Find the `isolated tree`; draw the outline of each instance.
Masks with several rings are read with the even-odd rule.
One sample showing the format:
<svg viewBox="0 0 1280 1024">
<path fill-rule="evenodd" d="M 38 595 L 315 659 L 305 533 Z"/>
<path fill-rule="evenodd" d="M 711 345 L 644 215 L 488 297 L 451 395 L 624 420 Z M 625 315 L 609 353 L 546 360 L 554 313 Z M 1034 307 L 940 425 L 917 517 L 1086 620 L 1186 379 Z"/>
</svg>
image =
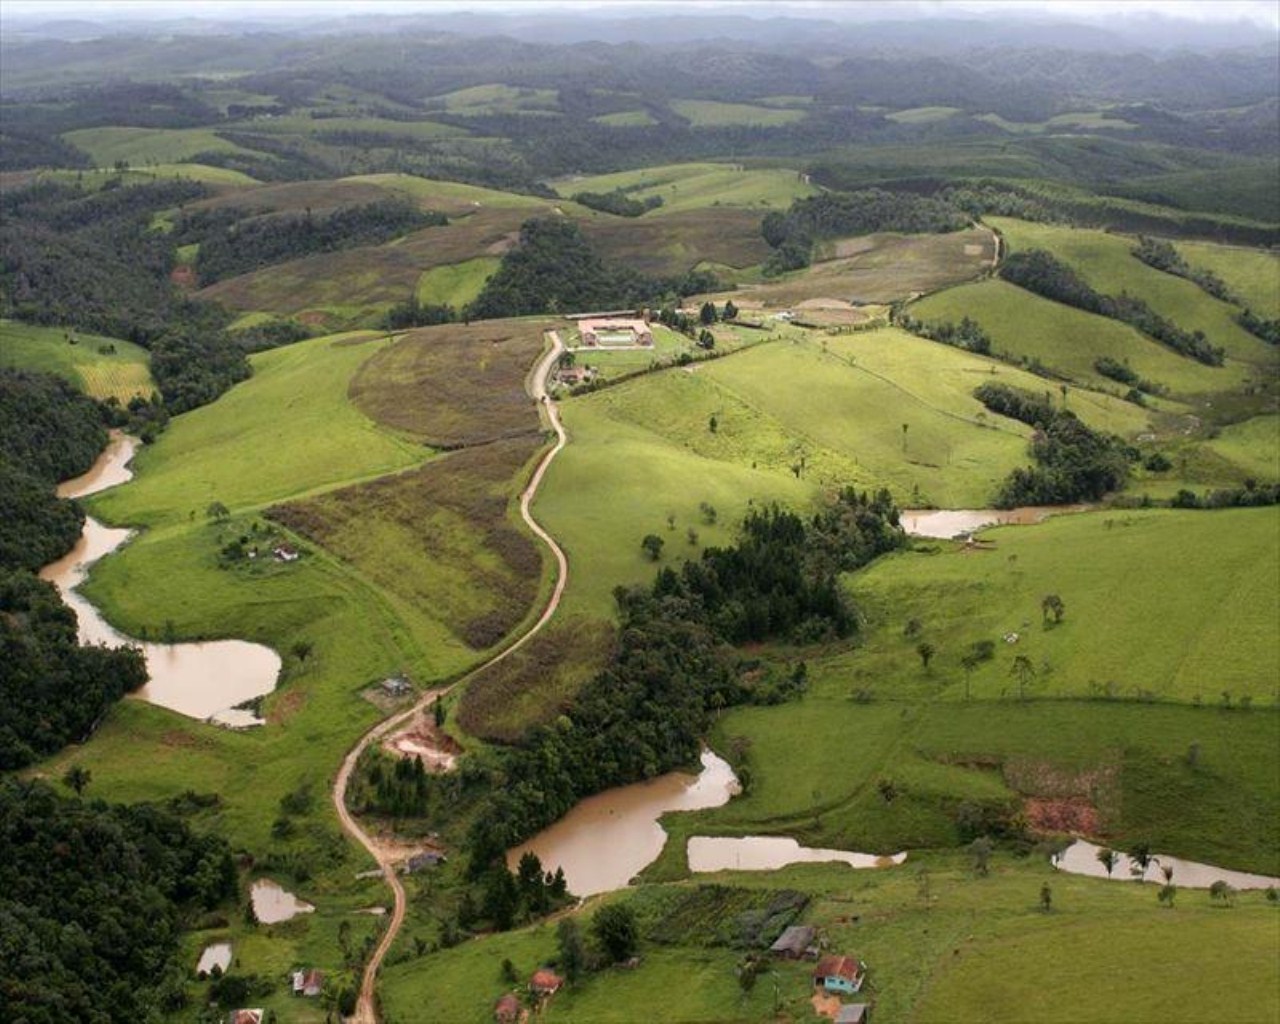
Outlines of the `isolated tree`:
<svg viewBox="0 0 1280 1024">
<path fill-rule="evenodd" d="M 558 954 L 557 964 L 570 985 L 575 984 L 584 971 L 586 964 L 586 954 L 579 925 L 575 918 L 565 917 L 558 922 L 556 930 Z"/>
<path fill-rule="evenodd" d="M 306 640 L 297 640 L 290 649 L 299 662 L 305 662 L 313 651 L 314 647 L 313 642 Z"/>
<path fill-rule="evenodd" d="M 1212 884 L 1209 889 L 1209 894 L 1212 902 L 1225 906 L 1231 906 L 1236 890 L 1229 883 L 1224 880 L 1219 879 Z"/>
<path fill-rule="evenodd" d="M 612 904 L 604 906 L 596 913 L 592 921 L 593 932 L 602 949 L 611 962 L 620 962 L 627 959 L 634 954 L 638 941 L 638 929 L 634 912 L 628 907 L 618 904 Z"/>
<path fill-rule="evenodd" d="M 686 534 L 687 543 L 691 546 L 696 546 L 699 541 L 699 536 L 697 531 L 692 527 L 688 527 Z"/>
<path fill-rule="evenodd" d="M 989 862 L 993 849 L 993 845 L 989 837 L 983 836 L 976 839 L 970 844 L 968 849 L 973 860 L 974 869 L 977 874 L 984 877 L 989 874 Z"/>
<path fill-rule="evenodd" d="M 441 696 L 437 695 L 433 703 L 433 720 L 437 729 L 442 728 L 445 723 L 446 717 L 446 711 Z"/>
<path fill-rule="evenodd" d="M 717 433 L 718 429 L 718 418 L 713 414 L 709 417 L 708 424 L 708 428 L 711 433 Z"/>
<path fill-rule="evenodd" d="M 1178 888 L 1171 883 L 1167 883 L 1158 891 L 1158 902 L 1163 905 L 1168 909 L 1173 909 Z"/>
<path fill-rule="evenodd" d="M 702 348 L 708 350 L 714 349 L 715 345 L 715 335 L 709 330 L 704 328 L 700 330 L 698 337 L 698 345 Z"/>
<path fill-rule="evenodd" d="M 512 986 L 516 985 L 518 982 L 519 975 L 512 961 L 508 957 L 502 960 L 500 971 L 500 979 L 505 985 Z"/>
<path fill-rule="evenodd" d="M 699 316 L 700 322 L 704 325 L 709 325 L 715 323 L 717 319 L 717 314 L 713 302 L 707 301 L 700 307 Z"/>
<path fill-rule="evenodd" d="M 922 622 L 917 618 L 909 619 L 904 627 L 904 636 L 910 638 L 917 636 L 922 632 L 923 626 Z"/>
<path fill-rule="evenodd" d="M 916 651 L 920 658 L 923 666 L 927 672 L 930 662 L 936 652 L 935 647 L 927 641 L 922 641 L 916 646 Z"/>
<path fill-rule="evenodd" d="M 664 543 L 663 539 L 655 534 L 648 534 L 642 539 L 641 546 L 651 560 L 657 562 L 660 558 Z"/>
<path fill-rule="evenodd" d="M 92 778 L 90 770 L 78 764 L 73 764 L 65 772 L 62 779 L 63 783 L 80 796 L 90 783 Z"/>
<path fill-rule="evenodd" d="M 970 699 L 970 686 L 972 673 L 980 663 L 981 660 L 979 656 L 973 652 L 969 652 L 964 655 L 961 660 L 961 664 L 965 674 L 965 700 L 967 703 Z"/>
<path fill-rule="evenodd" d="M 1030 658 L 1024 654 L 1019 654 L 1015 658 L 1011 668 L 1011 674 L 1018 680 L 1019 694 L 1019 700 L 1025 700 L 1027 687 L 1036 674 L 1036 670 Z"/>
<path fill-rule="evenodd" d="M 709 525 L 713 525 L 717 522 L 718 514 L 716 508 L 706 501 L 700 503 L 699 508 L 704 524 Z"/>
<path fill-rule="evenodd" d="M 902 430 L 902 449 L 905 455 L 907 449 L 907 439 L 909 427 L 909 423 L 903 423 L 901 428 Z"/>
<path fill-rule="evenodd" d="M 676 521 L 676 517 L 674 513 L 668 513 L 666 520 L 668 530 L 674 530 Z"/>
<path fill-rule="evenodd" d="M 1046 594 L 1042 600 L 1042 618 L 1047 625 L 1051 617 L 1055 625 L 1061 622 L 1065 614 L 1065 605 L 1058 594 Z"/>
<path fill-rule="evenodd" d="M 214 501 L 206 507 L 206 518 L 210 519 L 218 523 L 225 522 L 230 516 L 230 512 L 228 508 L 219 501 Z"/>
<path fill-rule="evenodd" d="M 1052 907 L 1052 889 L 1047 881 L 1042 884 L 1039 895 L 1039 901 L 1041 910 L 1047 913 L 1051 911 Z"/>
<path fill-rule="evenodd" d="M 737 307 L 731 300 L 727 300 L 724 307 L 722 315 L 722 320 L 729 321 L 735 319 L 738 313 Z"/>
<path fill-rule="evenodd" d="M 1128 855 L 1132 863 L 1131 872 L 1139 882 L 1144 879 L 1148 867 L 1154 859 L 1148 843 L 1140 841 L 1129 850 Z"/>
<path fill-rule="evenodd" d="M 1160 870 L 1161 874 L 1164 879 L 1166 884 L 1171 884 L 1175 871 L 1174 864 L 1160 864 Z"/>
<path fill-rule="evenodd" d="M 1121 855 L 1117 851 L 1107 848 L 1102 848 L 1097 851 L 1096 858 L 1104 867 L 1109 878 L 1111 877 L 1115 866 L 1119 861 Z"/>
</svg>

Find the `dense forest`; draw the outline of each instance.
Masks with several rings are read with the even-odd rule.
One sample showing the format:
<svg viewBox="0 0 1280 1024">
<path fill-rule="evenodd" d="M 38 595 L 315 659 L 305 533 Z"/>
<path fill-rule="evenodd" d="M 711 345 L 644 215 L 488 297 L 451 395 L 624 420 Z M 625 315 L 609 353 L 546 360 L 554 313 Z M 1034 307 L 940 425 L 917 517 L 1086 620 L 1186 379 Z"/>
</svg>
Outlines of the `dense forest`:
<svg viewBox="0 0 1280 1024">
<path fill-rule="evenodd" d="M 152 351 L 151 372 L 170 411 L 176 413 L 207 403 L 250 373 L 243 351 L 224 331 L 230 317 L 219 307 L 186 299 L 169 278 L 175 264 L 175 242 L 169 234 L 151 228 L 155 215 L 205 195 L 205 187 L 190 181 L 176 180 L 142 185 L 108 185 L 95 192 L 50 182 L 7 191 L 0 195 L 0 215 L 6 223 L 0 255 L 0 314 L 44 325 L 65 325 L 137 342 Z"/>
<path fill-rule="evenodd" d="M 3 936 L 3 969 L 0 973 L 0 1003 L 6 1020 L 35 1024 L 66 1024 L 156 1020 L 183 1007 L 189 966 L 178 961 L 180 930 L 200 914 L 235 896 L 236 871 L 226 842 L 213 836 L 198 837 L 171 811 L 146 805 L 124 806 L 59 797 L 46 782 L 0 779 L 0 932 Z"/>
<path fill-rule="evenodd" d="M 1144 301 L 1126 293 L 1116 296 L 1105 295 L 1095 290 L 1068 265 L 1043 249 L 1012 253 L 1001 266 L 1000 273 L 1005 280 L 1052 300 L 1126 323 L 1178 353 L 1211 366 L 1222 366 L 1225 350 L 1212 344 L 1201 331 L 1186 331 L 1157 313 Z"/>
<path fill-rule="evenodd" d="M 1041 396 L 1002 384 L 988 383 L 976 388 L 974 395 L 992 412 L 1018 420 L 1036 428 L 1029 450 L 1037 466 L 1012 470 L 994 498 L 995 507 L 1010 508 L 1026 505 L 1052 505 L 1097 500 L 1122 487 L 1128 476 L 1130 454 L 1120 439 L 1091 430 L 1070 411 L 1056 408 L 1048 392 Z"/>
<path fill-rule="evenodd" d="M 808 518 L 774 508 L 749 512 L 738 545 L 707 549 L 700 561 L 687 563 L 679 573 L 663 568 L 650 588 L 618 588 L 619 640 L 612 660 L 555 722 L 532 733 L 524 745 L 508 752 L 496 768 L 486 805 L 480 810 L 469 838 L 472 872 L 481 873 L 509 847 L 556 819 L 585 796 L 616 785 L 642 780 L 695 761 L 713 709 L 753 699 L 752 686 L 744 679 L 733 643 L 767 639 L 808 642 L 846 636 L 857 627 L 857 615 L 836 577 L 905 542 L 888 492 L 869 497 L 848 489 L 831 506 Z"/>
<path fill-rule="evenodd" d="M 908 233 L 941 233 L 959 230 L 969 225 L 970 217 L 942 200 L 905 192 L 894 192 L 873 188 L 844 193 L 828 192 L 795 201 L 786 213 L 772 211 L 762 220 L 761 233 L 773 252 L 764 267 L 766 277 L 807 266 L 811 259 L 813 245 L 818 239 L 854 236 L 886 231 Z"/>
<path fill-rule="evenodd" d="M 309 210 L 300 215 L 253 216 L 251 212 L 236 208 L 203 209 L 186 215 L 174 226 L 174 240 L 178 245 L 198 244 L 195 267 L 202 286 L 272 264 L 315 253 L 330 252 L 365 245 L 377 245 L 423 227 L 448 224 L 444 214 L 421 211 L 407 200 L 389 200 L 348 207 L 318 217 Z"/>
</svg>

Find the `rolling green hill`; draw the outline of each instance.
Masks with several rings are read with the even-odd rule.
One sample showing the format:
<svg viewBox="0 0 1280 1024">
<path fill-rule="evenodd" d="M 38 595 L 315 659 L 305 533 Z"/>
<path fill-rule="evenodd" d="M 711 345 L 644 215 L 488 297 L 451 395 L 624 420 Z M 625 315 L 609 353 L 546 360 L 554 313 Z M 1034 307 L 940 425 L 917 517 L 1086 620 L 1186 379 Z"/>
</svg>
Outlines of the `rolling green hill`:
<svg viewBox="0 0 1280 1024">
<path fill-rule="evenodd" d="M 124 340 L 84 334 L 74 330 L 40 327 L 10 320 L 0 320 L 0 365 L 54 373 L 77 385 L 93 397 L 101 399 L 113 397 L 125 404 L 137 394 L 148 398 L 155 388 L 149 370 L 149 355 L 145 349 Z M 68 337 L 75 338 L 76 344 L 69 344 Z"/>
</svg>

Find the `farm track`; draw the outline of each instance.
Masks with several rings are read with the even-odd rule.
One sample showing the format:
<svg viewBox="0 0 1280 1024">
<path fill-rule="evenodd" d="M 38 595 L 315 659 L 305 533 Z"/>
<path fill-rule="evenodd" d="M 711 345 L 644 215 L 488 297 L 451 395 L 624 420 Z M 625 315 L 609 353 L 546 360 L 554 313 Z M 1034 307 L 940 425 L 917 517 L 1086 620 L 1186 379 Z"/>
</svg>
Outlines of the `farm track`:
<svg viewBox="0 0 1280 1024">
<path fill-rule="evenodd" d="M 355 1024 L 377 1024 L 378 1018 L 375 999 L 375 984 L 378 971 L 402 927 L 406 912 L 406 896 L 403 885 L 396 873 L 392 856 L 370 837 L 346 807 L 346 794 L 351 775 L 360 756 L 372 744 L 426 708 L 428 703 L 457 685 L 507 658 L 545 627 L 559 607 L 568 578 L 568 559 L 553 537 L 536 522 L 529 509 L 548 467 L 568 442 L 555 405 L 547 395 L 546 384 L 553 367 L 565 348 L 555 330 L 547 332 L 553 346 L 537 365 L 530 379 L 528 390 L 546 416 L 557 437 L 555 445 L 543 456 L 520 497 L 520 515 L 533 533 L 550 549 L 557 563 L 555 584 L 545 607 L 535 622 L 500 652 L 447 688 L 428 691 L 414 705 L 383 720 L 366 733 L 347 754 L 340 767 L 333 786 L 332 799 L 341 827 L 365 848 L 377 862 L 394 897 L 394 908 L 382 937 L 365 967 L 355 1013 L 350 1019 Z"/>
</svg>

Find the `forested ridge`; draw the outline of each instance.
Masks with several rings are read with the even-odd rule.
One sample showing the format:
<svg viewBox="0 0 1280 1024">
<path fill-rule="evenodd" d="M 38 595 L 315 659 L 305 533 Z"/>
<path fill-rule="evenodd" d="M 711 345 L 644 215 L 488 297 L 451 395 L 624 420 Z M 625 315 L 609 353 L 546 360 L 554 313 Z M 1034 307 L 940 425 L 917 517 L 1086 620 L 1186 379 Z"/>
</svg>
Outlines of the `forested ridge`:
<svg viewBox="0 0 1280 1024">
<path fill-rule="evenodd" d="M 0 216 L 5 224 L 0 253 L 0 314 L 43 325 L 65 325 L 137 342 L 152 351 L 151 371 L 170 412 L 177 413 L 205 404 L 250 373 L 243 351 L 224 332 L 230 317 L 218 306 L 186 299 L 168 278 L 176 263 L 174 238 L 151 225 L 155 214 L 207 195 L 205 187 L 185 179 L 141 185 L 117 185 L 90 192 L 68 185 L 42 183 L 0 194 Z"/>
<path fill-rule="evenodd" d="M 776 693 L 757 694 L 745 679 L 734 642 L 780 640 L 802 643 L 845 637 L 857 629 L 857 614 L 837 577 L 906 542 L 891 497 L 883 491 L 872 497 L 847 489 L 831 505 L 809 518 L 775 508 L 751 511 L 745 519 L 738 544 L 705 550 L 701 560 L 688 562 L 679 572 L 663 568 L 650 587 L 618 588 L 619 642 L 610 662 L 555 722 L 534 731 L 523 745 L 506 753 L 492 770 L 492 786 L 468 839 L 472 872 L 483 872 L 503 851 L 565 814 L 579 799 L 613 786 L 638 781 L 695 761 L 713 709 L 755 699 L 777 700 Z M 786 685 L 804 685 L 799 672 Z"/>
<path fill-rule="evenodd" d="M 199 915 L 235 895 L 237 874 L 226 841 L 212 836 L 197 836 L 169 810 L 147 805 L 124 806 L 58 796 L 46 782 L 0 779 L 0 1013 L 6 1021 L 41 1024 L 149 1021 L 183 1008 L 189 966 L 178 960 L 180 931 Z"/>
</svg>

